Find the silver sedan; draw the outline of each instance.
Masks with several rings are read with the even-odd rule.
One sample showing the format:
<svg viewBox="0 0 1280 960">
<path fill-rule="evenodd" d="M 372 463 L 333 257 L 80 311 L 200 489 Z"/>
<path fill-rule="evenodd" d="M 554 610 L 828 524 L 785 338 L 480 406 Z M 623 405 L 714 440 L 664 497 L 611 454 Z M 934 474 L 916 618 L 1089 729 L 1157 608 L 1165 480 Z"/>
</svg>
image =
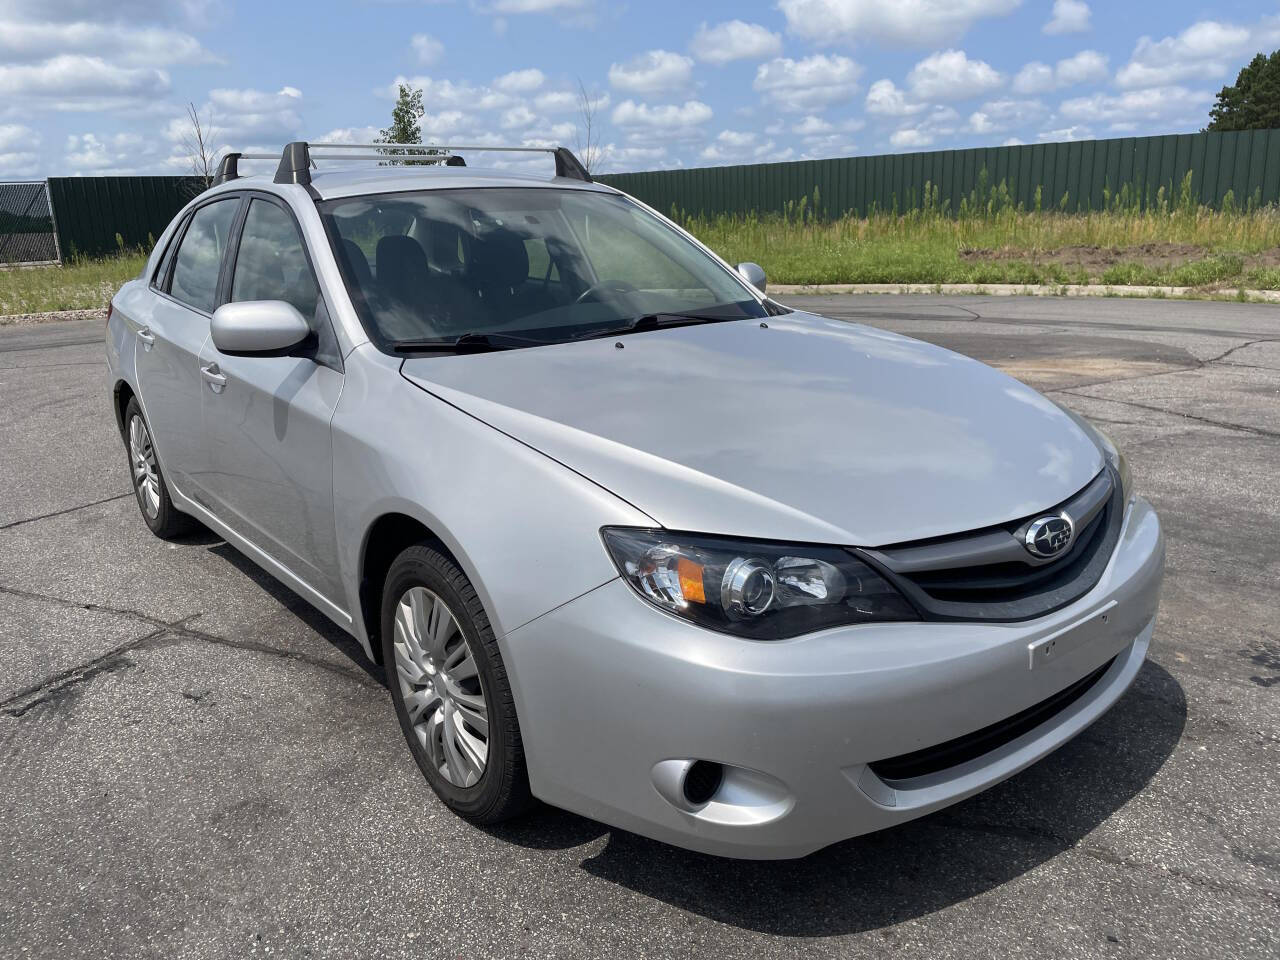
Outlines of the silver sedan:
<svg viewBox="0 0 1280 960">
<path fill-rule="evenodd" d="M 733 269 L 666 218 L 590 177 L 559 150 L 556 177 L 480 171 L 460 164 L 312 166 L 306 144 L 290 144 L 274 177 L 240 177 L 234 165 L 172 221 L 141 274 L 114 297 L 107 330 L 110 387 L 143 519 L 159 537 L 179 536 L 195 522 L 212 529 L 351 633 L 384 669 L 409 750 L 439 799 L 466 819 L 487 824 L 525 812 L 536 799 L 676 845 L 737 858 L 789 858 L 936 810 L 1009 777 L 1072 738 L 1116 702 L 1140 670 L 1151 641 L 1165 556 L 1160 525 L 1107 436 L 1026 386 L 968 358 L 887 332 L 791 310 L 766 296 L 763 272 L 749 263 Z"/>
</svg>

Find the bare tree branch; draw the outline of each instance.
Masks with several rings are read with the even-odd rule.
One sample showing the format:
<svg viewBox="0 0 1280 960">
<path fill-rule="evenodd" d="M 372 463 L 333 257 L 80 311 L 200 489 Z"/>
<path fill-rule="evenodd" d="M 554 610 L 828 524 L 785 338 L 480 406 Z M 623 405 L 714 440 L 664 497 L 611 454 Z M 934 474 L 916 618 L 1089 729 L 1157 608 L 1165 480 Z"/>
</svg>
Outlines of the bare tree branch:
<svg viewBox="0 0 1280 960">
<path fill-rule="evenodd" d="M 203 183 L 204 189 L 210 187 L 217 171 L 217 151 L 214 145 L 220 134 L 213 124 L 212 107 L 207 117 L 203 121 L 194 103 L 189 102 L 187 112 L 189 125 L 181 140 L 181 147 L 189 159 L 193 175 Z"/>
<path fill-rule="evenodd" d="M 597 117 L 603 98 L 595 89 L 589 92 L 579 77 L 578 82 L 578 96 L 579 122 L 577 126 L 575 147 L 577 156 L 589 173 L 594 172 L 604 158 L 604 150 L 599 141 L 600 133 L 597 123 Z"/>
</svg>

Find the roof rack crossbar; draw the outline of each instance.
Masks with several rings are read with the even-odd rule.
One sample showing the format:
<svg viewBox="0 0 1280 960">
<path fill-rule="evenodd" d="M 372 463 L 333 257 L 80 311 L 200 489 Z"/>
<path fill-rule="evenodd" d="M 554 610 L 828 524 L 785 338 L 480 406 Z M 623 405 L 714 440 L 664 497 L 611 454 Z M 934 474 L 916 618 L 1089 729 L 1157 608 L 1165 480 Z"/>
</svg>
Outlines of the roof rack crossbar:
<svg viewBox="0 0 1280 960">
<path fill-rule="evenodd" d="M 458 151 L 476 151 L 522 153 L 548 153 L 554 157 L 556 176 L 592 182 L 590 174 L 573 153 L 564 147 L 419 144 L 369 143 L 365 144 L 297 141 L 287 144 L 279 158 L 279 164 L 274 178 L 276 183 L 294 183 L 308 186 L 311 181 L 310 171 L 316 159 L 348 159 L 344 155 L 312 154 L 311 149 L 374 151 L 376 156 L 385 156 L 389 154 L 425 154 L 421 159 L 452 166 L 465 166 L 465 161 L 458 155 Z M 228 158 L 247 160 L 262 160 L 277 159 L 276 155 L 255 153 L 227 154 L 223 162 L 225 167 Z M 231 160 L 229 180 L 237 175 L 235 160 Z"/>
</svg>

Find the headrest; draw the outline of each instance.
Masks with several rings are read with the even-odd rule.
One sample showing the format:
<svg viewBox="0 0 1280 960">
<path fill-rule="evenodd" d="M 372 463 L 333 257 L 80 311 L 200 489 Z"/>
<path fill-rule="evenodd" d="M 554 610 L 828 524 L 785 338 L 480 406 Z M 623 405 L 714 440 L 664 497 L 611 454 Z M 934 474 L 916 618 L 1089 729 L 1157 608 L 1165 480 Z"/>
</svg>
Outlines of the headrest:
<svg viewBox="0 0 1280 960">
<path fill-rule="evenodd" d="M 468 275 L 486 288 L 510 288 L 522 283 L 528 278 L 529 266 L 528 254 L 522 238 L 510 229 L 495 229 L 476 243 L 472 249 Z"/>
<path fill-rule="evenodd" d="M 431 221 L 429 241 L 431 266 L 436 270 L 447 273 L 457 271 L 462 265 L 459 249 L 461 230 L 454 224 L 447 221 Z"/>
<path fill-rule="evenodd" d="M 425 276 L 428 267 L 425 251 L 415 239 L 402 235 L 389 235 L 379 239 L 376 249 L 376 262 L 378 279 L 383 284 L 402 284 L 408 279 L 417 275 L 419 279 Z"/>
<path fill-rule="evenodd" d="M 372 274 L 366 257 L 362 249 L 353 240 L 344 238 L 342 242 L 342 255 L 345 259 L 348 270 L 361 288 L 367 288 L 372 278 Z"/>
</svg>

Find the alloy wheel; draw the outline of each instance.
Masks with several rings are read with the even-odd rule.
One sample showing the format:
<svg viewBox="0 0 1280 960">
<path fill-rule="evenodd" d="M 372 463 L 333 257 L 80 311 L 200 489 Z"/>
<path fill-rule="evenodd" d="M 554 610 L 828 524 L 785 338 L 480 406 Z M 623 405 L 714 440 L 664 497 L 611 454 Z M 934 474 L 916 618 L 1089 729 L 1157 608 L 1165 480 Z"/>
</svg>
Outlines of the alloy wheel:
<svg viewBox="0 0 1280 960">
<path fill-rule="evenodd" d="M 489 713 L 475 658 L 451 610 L 439 596 L 425 587 L 415 586 L 406 591 L 397 604 L 393 645 L 398 683 L 410 725 L 435 769 L 448 782 L 459 787 L 471 787 L 479 781 L 487 764 L 489 737 Z"/>
<path fill-rule="evenodd" d="M 151 438 L 146 425 L 140 416 L 134 415 L 129 422 L 129 445 L 134 487 L 140 502 L 148 517 L 154 519 L 158 516 L 160 505 L 160 483 L 157 463 Z"/>
</svg>

